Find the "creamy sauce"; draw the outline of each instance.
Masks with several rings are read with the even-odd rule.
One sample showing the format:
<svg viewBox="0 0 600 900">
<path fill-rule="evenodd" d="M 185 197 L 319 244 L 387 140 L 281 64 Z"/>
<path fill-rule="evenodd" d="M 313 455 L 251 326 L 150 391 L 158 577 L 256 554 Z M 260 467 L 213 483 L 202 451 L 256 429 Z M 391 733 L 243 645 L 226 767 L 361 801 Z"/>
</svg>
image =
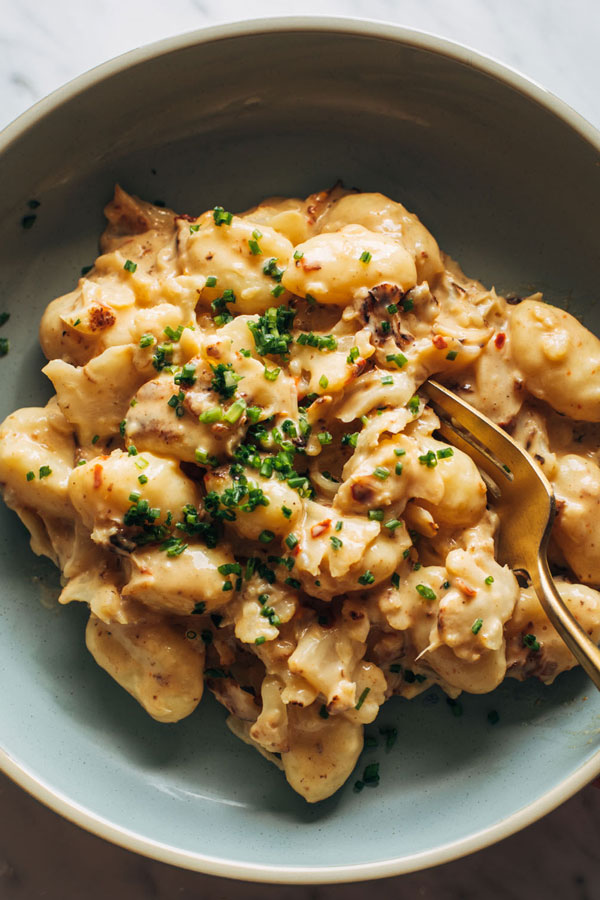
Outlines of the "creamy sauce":
<svg viewBox="0 0 600 900">
<path fill-rule="evenodd" d="M 158 721 L 174 722 L 194 712 L 206 685 L 229 711 L 231 730 L 282 768 L 291 786 L 311 803 L 331 795 L 350 775 L 362 748 L 363 730 L 392 693 L 410 698 L 436 683 L 450 696 L 491 691 L 506 677 L 552 679 L 575 664 L 529 588 L 520 587 L 513 572 L 494 558 L 499 519 L 488 507 L 485 484 L 471 459 L 437 438 L 438 419 L 416 394 L 421 383 L 433 374 L 513 434 L 554 484 L 559 510 L 550 547 L 560 592 L 577 619 L 596 641 L 600 636 L 600 552 L 596 533 L 600 500 L 600 341 L 569 314 L 544 303 L 540 295 L 511 302 L 462 274 L 415 215 L 382 194 L 356 194 L 338 187 L 305 198 L 272 198 L 237 216 L 219 208 L 195 218 L 145 203 L 116 188 L 96 264 L 72 292 L 50 303 L 41 322 L 40 339 L 56 395 L 44 409 L 21 409 L 9 416 L 0 428 L 0 480 L 5 500 L 28 527 L 34 552 L 50 556 L 63 572 L 62 602 L 83 601 L 91 609 L 85 642 L 97 661 Z"/>
</svg>

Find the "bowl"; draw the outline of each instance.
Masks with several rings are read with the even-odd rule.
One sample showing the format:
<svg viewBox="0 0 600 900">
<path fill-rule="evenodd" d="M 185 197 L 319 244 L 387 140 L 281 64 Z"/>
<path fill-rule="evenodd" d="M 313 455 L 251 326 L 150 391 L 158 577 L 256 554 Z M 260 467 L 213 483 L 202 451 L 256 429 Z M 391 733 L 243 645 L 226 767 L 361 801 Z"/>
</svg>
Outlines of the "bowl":
<svg viewBox="0 0 600 900">
<path fill-rule="evenodd" d="M 80 77 L 28 111 L 0 136 L 0 271 L 2 304 L 12 315 L 3 331 L 12 347 L 2 366 L 1 414 L 45 401 L 51 392 L 42 375 L 36 327 L 48 300 L 72 288 L 82 267 L 95 259 L 104 206 L 116 181 L 148 200 L 162 200 L 179 211 L 198 212 L 215 205 L 240 210 L 271 194 L 306 194 L 342 179 L 347 185 L 385 192 L 417 212 L 445 250 L 462 262 L 465 271 L 504 292 L 542 289 L 550 302 L 567 305 L 599 334 L 596 210 L 600 207 L 599 134 L 564 104 L 515 73 L 464 48 L 428 35 L 386 25 L 351 20 L 314 18 L 253 21 L 207 29 L 136 50 Z M 174 726 L 156 723 L 96 665 L 84 647 L 85 608 L 56 606 L 58 574 L 48 562 L 32 555 L 24 529 L 3 505 L 0 509 L 2 584 L 0 603 L 0 763 L 9 776 L 54 810 L 102 837 L 166 862 L 221 876 L 274 882 L 321 883 L 388 876 L 442 863 L 503 838 L 552 809 L 600 772 L 600 698 L 579 669 L 562 676 L 551 686 L 507 680 L 492 696 L 465 696 L 460 718 L 435 689 L 411 702 L 394 699 L 383 708 L 379 722 L 398 727 L 398 742 L 391 752 L 367 750 L 361 761 L 380 759 L 381 785 L 355 795 L 351 780 L 331 799 L 311 807 L 287 787 L 280 773 L 226 730 L 224 709 L 207 696 L 194 715 Z M 487 718 L 490 709 L 500 714 L 495 726 Z"/>
</svg>

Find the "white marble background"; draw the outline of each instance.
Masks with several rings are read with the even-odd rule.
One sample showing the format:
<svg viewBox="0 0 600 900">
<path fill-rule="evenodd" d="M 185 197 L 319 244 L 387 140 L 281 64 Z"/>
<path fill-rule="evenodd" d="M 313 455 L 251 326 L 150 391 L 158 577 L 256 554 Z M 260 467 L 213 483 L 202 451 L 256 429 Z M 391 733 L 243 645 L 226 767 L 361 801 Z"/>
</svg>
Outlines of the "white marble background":
<svg viewBox="0 0 600 900">
<path fill-rule="evenodd" d="M 385 20 L 427 31 L 470 45 L 518 69 L 551 90 L 600 128 L 600 3 L 596 0 L 299 0 L 105 0 L 0 0 L 0 128 L 7 124 L 30 105 L 78 74 L 120 53 L 163 37 L 215 23 L 253 17 L 289 14 L 348 15 Z M 359 900 L 377 890 L 380 900 L 513 900 L 547 898 L 562 900 L 594 900 L 600 896 L 600 793 L 591 786 L 542 821 L 507 840 L 473 856 L 432 870 L 372 884 L 332 887 L 271 887 L 231 882 L 174 869 L 116 848 L 58 818 L 5 779 L 0 777 L 0 900 L 106 900 L 176 900 L 196 900 Z"/>
</svg>

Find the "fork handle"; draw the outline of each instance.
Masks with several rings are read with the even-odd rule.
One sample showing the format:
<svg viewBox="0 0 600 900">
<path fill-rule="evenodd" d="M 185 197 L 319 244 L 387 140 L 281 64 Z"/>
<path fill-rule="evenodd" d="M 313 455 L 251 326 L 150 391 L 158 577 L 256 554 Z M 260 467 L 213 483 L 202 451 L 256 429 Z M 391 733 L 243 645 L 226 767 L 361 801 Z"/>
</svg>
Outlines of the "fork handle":
<svg viewBox="0 0 600 900">
<path fill-rule="evenodd" d="M 539 554 L 537 569 L 530 573 L 535 592 L 549 620 L 594 684 L 600 691 L 600 650 L 573 616 L 558 592 L 550 572 L 545 552 Z"/>
</svg>

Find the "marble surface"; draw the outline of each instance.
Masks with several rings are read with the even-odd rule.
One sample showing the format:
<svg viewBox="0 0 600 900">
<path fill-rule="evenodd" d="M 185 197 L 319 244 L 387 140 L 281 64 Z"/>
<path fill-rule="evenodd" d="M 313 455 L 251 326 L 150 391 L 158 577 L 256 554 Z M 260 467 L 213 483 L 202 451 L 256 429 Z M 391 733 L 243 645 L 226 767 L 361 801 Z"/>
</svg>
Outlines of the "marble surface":
<svg viewBox="0 0 600 900">
<path fill-rule="evenodd" d="M 471 46 L 513 66 L 561 97 L 596 126 L 600 126 L 600 70 L 598 64 L 600 6 L 596 0 L 427 0 L 290 0 L 255 0 L 250 4 L 234 0 L 42 0 L 0 0 L 0 128 L 7 124 L 30 105 L 81 72 L 127 50 L 162 37 L 224 21 L 282 14 L 350 15 L 385 20 L 435 33 Z M 0 900 L 72 900 L 85 896 L 89 900 L 204 898 L 328 900 L 364 898 L 375 888 L 381 898 L 444 900 L 557 897 L 561 900 L 590 900 L 599 896 L 600 864 L 600 792 L 590 786 L 545 819 L 500 844 L 442 867 L 376 883 L 313 888 L 264 886 L 232 882 L 178 870 L 135 855 L 97 839 L 56 816 L 0 776 Z"/>
</svg>

